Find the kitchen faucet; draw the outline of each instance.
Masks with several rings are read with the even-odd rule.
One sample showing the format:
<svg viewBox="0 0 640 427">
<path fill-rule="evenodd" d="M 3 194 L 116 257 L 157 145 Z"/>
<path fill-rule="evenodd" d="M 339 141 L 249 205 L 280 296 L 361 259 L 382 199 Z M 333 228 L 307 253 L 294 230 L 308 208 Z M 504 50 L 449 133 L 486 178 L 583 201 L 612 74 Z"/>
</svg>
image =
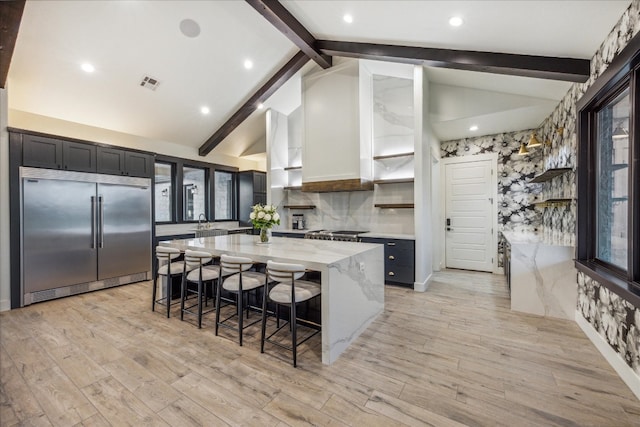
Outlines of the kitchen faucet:
<svg viewBox="0 0 640 427">
<path fill-rule="evenodd" d="M 209 222 L 208 221 L 204 213 L 199 214 L 198 223 L 197 229 L 199 230 L 203 228 L 201 224 L 201 220 L 204 219 L 205 222 Z"/>
</svg>

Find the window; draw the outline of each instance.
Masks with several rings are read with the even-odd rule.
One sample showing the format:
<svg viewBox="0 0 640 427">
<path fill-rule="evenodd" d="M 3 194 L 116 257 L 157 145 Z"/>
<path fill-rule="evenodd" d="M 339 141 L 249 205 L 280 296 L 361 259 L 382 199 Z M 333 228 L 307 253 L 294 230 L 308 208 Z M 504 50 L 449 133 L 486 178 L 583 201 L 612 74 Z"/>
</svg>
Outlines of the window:
<svg viewBox="0 0 640 427">
<path fill-rule="evenodd" d="M 155 222 L 170 222 L 174 221 L 174 205 L 173 201 L 175 192 L 174 187 L 173 172 L 174 168 L 172 164 L 168 163 L 155 162 L 155 186 L 154 190 L 155 204 Z"/>
<path fill-rule="evenodd" d="M 183 196 L 183 221 L 193 221 L 197 220 L 202 216 L 207 218 L 206 199 L 207 188 L 206 183 L 206 173 L 205 169 L 185 166 L 183 168 L 182 192 Z"/>
<path fill-rule="evenodd" d="M 577 105 L 578 112 L 577 223 L 577 248 L 576 267 L 605 286 L 636 302 L 640 295 L 640 113 L 640 37 L 635 37 L 587 91 Z"/>
<path fill-rule="evenodd" d="M 597 235 L 596 236 L 596 258 L 604 262 L 626 271 L 628 259 L 628 249 L 627 240 L 628 236 L 629 184 L 628 178 L 629 162 L 629 131 L 630 96 L 628 86 L 624 91 L 596 113 L 596 139 L 595 143 L 597 151 L 596 165 L 598 173 L 595 210 Z"/>
<path fill-rule="evenodd" d="M 234 173 L 225 171 L 220 171 L 216 170 L 214 176 L 215 176 L 214 183 L 215 205 L 215 220 L 232 220 L 234 217 L 234 207 L 235 201 L 234 194 L 235 186 Z"/>
</svg>

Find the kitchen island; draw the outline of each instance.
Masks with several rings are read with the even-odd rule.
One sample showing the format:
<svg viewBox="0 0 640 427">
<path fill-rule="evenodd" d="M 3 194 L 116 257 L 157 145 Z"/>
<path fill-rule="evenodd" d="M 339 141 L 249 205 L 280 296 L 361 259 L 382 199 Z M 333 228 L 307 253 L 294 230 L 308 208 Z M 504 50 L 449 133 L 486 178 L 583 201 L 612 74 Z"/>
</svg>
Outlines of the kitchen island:
<svg viewBox="0 0 640 427">
<path fill-rule="evenodd" d="M 239 234 L 235 235 L 164 241 L 159 244 L 181 249 L 204 250 L 217 255 L 226 254 L 251 258 L 253 261 L 265 263 L 269 260 L 302 264 L 308 269 L 321 272 L 322 363 L 332 364 L 339 356 L 369 325 L 384 310 L 384 250 L 383 245 L 351 242 L 339 242 L 319 240 L 295 239 L 273 237 L 270 244 L 256 244 L 257 236 Z"/>
</svg>

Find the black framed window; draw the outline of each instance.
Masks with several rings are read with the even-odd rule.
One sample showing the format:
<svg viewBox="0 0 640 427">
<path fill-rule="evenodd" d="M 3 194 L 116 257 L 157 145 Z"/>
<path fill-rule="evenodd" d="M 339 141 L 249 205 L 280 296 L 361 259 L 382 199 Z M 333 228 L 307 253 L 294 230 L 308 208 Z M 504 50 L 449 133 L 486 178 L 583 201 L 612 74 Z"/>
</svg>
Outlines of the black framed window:
<svg viewBox="0 0 640 427">
<path fill-rule="evenodd" d="M 158 223 L 175 221 L 175 207 L 174 203 L 175 191 L 175 164 L 156 161 L 155 166 L 154 197 L 154 203 L 155 221 Z"/>
<path fill-rule="evenodd" d="M 235 182 L 235 173 L 227 171 L 216 170 L 214 174 L 214 183 L 215 205 L 214 203 L 215 220 L 233 220 L 235 217 L 235 192 L 236 187 Z"/>
<path fill-rule="evenodd" d="M 577 222 L 577 248 L 576 267 L 602 284 L 634 301 L 640 301 L 640 63 L 640 37 L 636 36 L 593 84 L 577 104 L 578 113 Z"/>
<path fill-rule="evenodd" d="M 202 168 L 187 166 L 183 166 L 182 180 L 183 216 L 183 221 L 196 221 L 202 216 L 208 219 L 207 198 L 208 187 L 207 182 L 207 170 Z"/>
</svg>

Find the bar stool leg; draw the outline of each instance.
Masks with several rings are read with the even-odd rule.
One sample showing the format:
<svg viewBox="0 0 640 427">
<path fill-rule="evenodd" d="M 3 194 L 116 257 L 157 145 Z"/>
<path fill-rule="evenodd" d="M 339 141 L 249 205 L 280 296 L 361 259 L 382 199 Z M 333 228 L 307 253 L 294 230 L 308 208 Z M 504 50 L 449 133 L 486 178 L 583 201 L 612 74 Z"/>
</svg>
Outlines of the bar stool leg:
<svg viewBox="0 0 640 427">
<path fill-rule="evenodd" d="M 158 273 L 156 269 L 156 273 L 154 277 L 153 287 L 152 294 L 152 311 L 155 311 L 155 305 L 157 297 L 157 289 Z"/>
<path fill-rule="evenodd" d="M 244 295 L 241 291 L 241 289 L 238 293 L 237 298 L 237 302 L 238 308 L 237 306 L 238 316 L 238 323 L 239 341 L 239 345 L 242 346 L 243 344 L 243 309 L 243 305 Z"/>
<path fill-rule="evenodd" d="M 198 328 L 201 329 L 202 317 L 202 294 L 203 290 L 202 288 L 203 286 L 201 278 L 198 283 L 198 295 L 197 293 L 198 301 Z"/>
<path fill-rule="evenodd" d="M 297 328 L 296 307 L 296 303 L 292 302 L 291 304 L 290 317 L 291 315 L 290 324 L 292 334 L 292 338 L 293 360 L 293 366 L 296 367 L 297 365 Z"/>
<path fill-rule="evenodd" d="M 216 294 L 215 307 L 216 305 L 215 327 L 215 336 L 218 336 L 219 327 L 220 315 L 220 306 L 221 290 L 222 282 L 221 278 L 218 278 L 217 285 Z"/>
<path fill-rule="evenodd" d="M 166 317 L 169 318 L 170 316 L 170 308 L 172 296 L 172 277 L 171 275 L 167 275 L 167 285 L 166 306 Z"/>
</svg>

